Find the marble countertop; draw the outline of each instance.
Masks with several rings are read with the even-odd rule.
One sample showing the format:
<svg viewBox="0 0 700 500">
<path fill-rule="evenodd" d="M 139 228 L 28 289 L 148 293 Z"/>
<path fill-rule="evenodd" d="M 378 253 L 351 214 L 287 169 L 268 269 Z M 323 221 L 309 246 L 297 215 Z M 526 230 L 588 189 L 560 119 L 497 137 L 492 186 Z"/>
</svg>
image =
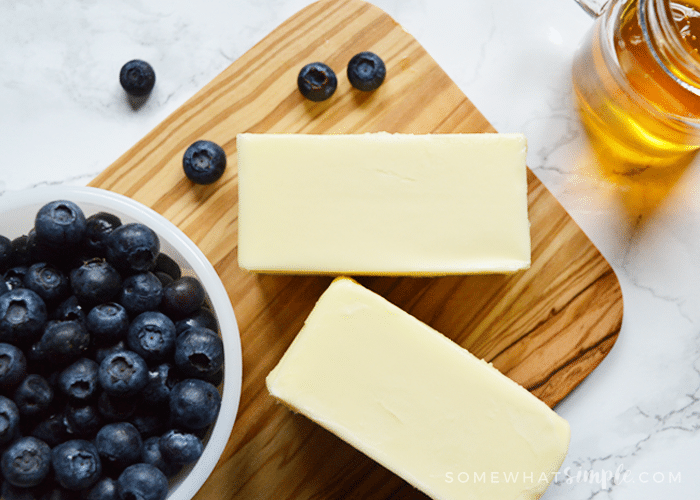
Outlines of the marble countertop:
<svg viewBox="0 0 700 500">
<path fill-rule="evenodd" d="M 571 449 L 558 477 L 543 498 L 550 500 L 695 498 L 700 490 L 699 460 L 700 440 L 700 211 L 700 166 L 695 162 L 679 176 L 652 184 L 602 175 L 574 111 L 570 77 L 572 54 L 593 21 L 573 0 L 378 0 L 373 1 L 413 34 L 499 132 L 524 132 L 529 140 L 528 165 L 560 201 L 614 267 L 624 292 L 624 320 L 617 344 L 599 367 L 556 408 L 572 425 Z M 181 0 L 114 0 L 107 2 L 67 0 L 63 2 L 0 2 L 0 194 L 51 184 L 85 185 L 229 64 L 310 0 L 201 0 L 197 3 Z M 144 106 L 134 111 L 127 103 L 117 77 L 121 64 L 136 57 L 153 63 L 158 79 L 155 90 Z"/>
</svg>

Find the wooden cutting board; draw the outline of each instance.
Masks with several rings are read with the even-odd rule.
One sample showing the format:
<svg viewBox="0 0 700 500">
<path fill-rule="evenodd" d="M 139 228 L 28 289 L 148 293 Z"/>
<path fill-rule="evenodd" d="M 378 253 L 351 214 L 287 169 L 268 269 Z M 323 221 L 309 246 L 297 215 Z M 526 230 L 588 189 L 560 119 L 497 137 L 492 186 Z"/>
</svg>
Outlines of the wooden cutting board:
<svg viewBox="0 0 700 500">
<path fill-rule="evenodd" d="M 236 134 L 240 132 L 355 133 L 378 131 L 413 133 L 495 132 L 493 128 L 415 39 L 380 9 L 359 0 L 322 0 L 300 11 L 231 65 L 96 178 L 91 185 L 124 194 L 151 207 L 179 226 L 205 253 L 218 272 L 230 296 L 239 325 L 243 358 L 243 382 L 239 413 L 229 443 L 215 471 L 198 494 L 197 499 L 341 499 L 425 498 L 421 493 L 317 425 L 275 403 L 266 390 L 264 381 L 293 339 L 319 296 L 331 281 L 330 277 L 256 275 L 242 271 L 237 264 L 237 201 Z M 530 270 L 511 275 L 410 278 L 357 277 L 360 282 L 485 359 L 553 407 L 592 371 L 612 348 L 621 327 L 623 304 L 621 290 L 613 270 L 564 209 L 532 173 L 528 172 L 533 261 Z M 184 150 L 197 139 L 209 139 L 223 146 L 229 158 L 224 177 L 211 186 L 195 186 L 184 177 L 181 163 Z M 378 53 L 387 65 L 387 81 L 373 94 L 353 90 L 344 74 L 348 60 L 364 49 Z M 300 67 L 312 61 L 324 61 L 337 72 L 339 83 L 336 93 L 327 102 L 313 103 L 303 98 L 295 86 Z"/>
</svg>

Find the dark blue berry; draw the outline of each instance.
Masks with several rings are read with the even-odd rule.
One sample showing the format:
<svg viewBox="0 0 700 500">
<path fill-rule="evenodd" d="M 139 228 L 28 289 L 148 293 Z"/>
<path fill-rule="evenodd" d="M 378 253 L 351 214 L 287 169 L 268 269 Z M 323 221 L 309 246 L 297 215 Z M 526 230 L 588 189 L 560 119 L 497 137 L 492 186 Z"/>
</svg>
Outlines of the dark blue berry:
<svg viewBox="0 0 700 500">
<path fill-rule="evenodd" d="M 6 269 L 12 266 L 12 240 L 5 236 L 0 235 L 0 273 L 4 273 Z"/>
<path fill-rule="evenodd" d="M 108 346 L 102 347 L 98 347 L 95 351 L 95 355 L 94 360 L 99 364 L 110 354 L 119 351 L 127 350 L 126 342 L 124 340 L 120 340 L 120 341 L 114 344 Z"/>
<path fill-rule="evenodd" d="M 20 421 L 20 414 L 17 405 L 10 399 L 4 396 L 0 396 L 0 447 L 3 447 L 12 441 L 18 436 Z"/>
<path fill-rule="evenodd" d="M 176 332 L 174 323 L 165 314 L 155 311 L 147 311 L 137 316 L 131 323 L 128 330 L 127 339 L 127 344 L 130 349 L 138 354 L 148 363 L 160 362 L 172 355 L 174 349 L 175 343 Z"/>
<path fill-rule="evenodd" d="M 73 269 L 70 273 L 70 281 L 73 293 L 78 298 L 79 302 L 87 307 L 91 307 L 106 302 L 110 301 L 117 296 L 121 289 L 122 283 L 122 278 L 118 271 L 109 263 L 103 259 L 99 258 L 95 258 L 89 260 L 77 268 Z"/>
<path fill-rule="evenodd" d="M 128 422 L 117 422 L 105 425 L 98 431 L 94 441 L 102 462 L 103 467 L 111 471 L 120 470 L 140 460 L 142 452 L 142 440 L 139 432 L 134 425 Z"/>
<path fill-rule="evenodd" d="M 78 298 L 74 295 L 71 295 L 54 309 L 50 316 L 51 319 L 56 320 L 75 320 L 85 324 L 86 314 L 85 310 L 79 302 Z"/>
<path fill-rule="evenodd" d="M 175 424 L 185 429 L 193 431 L 202 429 L 213 423 L 217 419 L 221 404 L 221 396 L 214 384 L 198 379 L 186 379 L 174 386 L 170 395 L 170 407 L 171 415 Z"/>
<path fill-rule="evenodd" d="M 45 262 L 39 262 L 30 266 L 24 278 L 24 283 L 25 287 L 37 293 L 49 307 L 53 306 L 68 298 L 70 290 L 68 278 L 58 269 L 52 265 Z"/>
<path fill-rule="evenodd" d="M 135 59 L 127 62 L 121 68 L 119 77 L 120 83 L 124 90 L 130 95 L 136 97 L 142 97 L 148 95 L 152 90 L 155 84 L 155 72 L 150 64 L 142 60 Z"/>
<path fill-rule="evenodd" d="M 14 486 L 26 488 L 36 486 L 43 481 L 50 471 L 50 459 L 51 451 L 49 446 L 44 442 L 34 437 L 28 436 L 20 438 L 12 443 L 2 454 L 0 465 L 4 479 Z"/>
<path fill-rule="evenodd" d="M 64 369 L 58 376 L 58 387 L 61 392 L 73 400 L 85 401 L 96 395 L 98 387 L 97 376 L 99 365 L 91 359 L 85 358 L 81 358 Z"/>
<path fill-rule="evenodd" d="M 166 254 L 160 253 L 156 260 L 156 265 L 154 269 L 155 272 L 161 272 L 166 274 L 174 280 L 178 279 L 182 276 L 181 271 L 180 265 L 172 258 Z"/>
<path fill-rule="evenodd" d="M 189 328 L 196 327 L 207 328 L 215 332 L 218 332 L 218 324 L 215 316 L 211 310 L 206 307 L 202 307 L 190 316 L 176 322 L 175 325 L 178 336 Z"/>
<path fill-rule="evenodd" d="M 69 404 L 63 409 L 63 414 L 67 430 L 72 438 L 88 439 L 89 440 L 93 438 L 103 424 L 103 419 L 97 407 L 91 404 Z"/>
<path fill-rule="evenodd" d="M 51 462 L 56 480 L 63 487 L 73 491 L 82 490 L 91 487 L 100 479 L 102 471 L 101 462 L 97 450 L 93 444 L 87 440 L 73 439 L 62 443 L 54 447 L 51 451 Z"/>
<path fill-rule="evenodd" d="M 218 180 L 223 174 L 225 170 L 227 161 L 226 154 L 222 147 L 215 143 L 207 140 L 198 140 L 188 147 L 183 156 L 183 169 L 186 177 L 194 183 L 206 185 L 211 184 Z"/>
<path fill-rule="evenodd" d="M 73 202 L 66 200 L 58 200 L 46 204 L 40 208 L 36 216 L 34 227 L 37 243 L 64 251 L 68 247 L 76 247 L 83 239 L 86 229 L 86 220 L 83 211 Z"/>
<path fill-rule="evenodd" d="M 347 69 L 347 76 L 352 86 L 362 91 L 372 91 L 377 89 L 384 81 L 386 74 L 386 68 L 384 63 L 381 58 L 374 53 L 366 51 L 357 54 L 350 59 Z"/>
<path fill-rule="evenodd" d="M 40 296 L 31 290 L 23 288 L 18 288 L 9 291 L 0 296 L 0 341 L 17 344 L 27 344 L 36 339 L 41 333 L 47 318 L 46 304 Z"/>
<path fill-rule="evenodd" d="M 125 339 L 129 324 L 129 317 L 125 308 L 120 304 L 113 302 L 109 302 L 100 304 L 91 309 L 86 318 L 86 328 L 90 333 L 95 344 L 101 346 L 113 344 Z"/>
<path fill-rule="evenodd" d="M 31 359 L 35 361 L 45 361 L 49 364 L 56 366 L 61 365 L 65 366 L 75 361 L 86 354 L 90 345 L 90 336 L 83 323 L 76 320 L 61 321 L 57 320 L 49 320 L 46 325 L 39 341 L 32 346 L 30 353 Z"/>
<path fill-rule="evenodd" d="M 160 436 L 153 436 L 146 439 L 143 444 L 142 460 L 143 462 L 154 466 L 161 470 L 167 477 L 171 477 L 177 474 L 182 469 L 181 465 L 169 462 L 164 459 L 160 450 Z"/>
<path fill-rule="evenodd" d="M 312 101 L 318 102 L 328 99 L 335 91 L 337 87 L 337 78 L 333 70 L 325 64 L 320 62 L 306 64 L 300 71 L 297 80 L 297 84 L 300 91 L 303 96 Z"/>
<path fill-rule="evenodd" d="M 179 319 L 187 317 L 198 311 L 204 304 L 206 297 L 205 291 L 200 281 L 196 278 L 192 276 L 184 276 L 163 287 L 163 293 L 160 307 L 163 312 L 173 318 Z"/>
<path fill-rule="evenodd" d="M 106 256 L 107 239 L 113 230 L 122 224 L 121 219 L 117 216 L 113 214 L 105 212 L 99 212 L 89 216 L 86 220 L 86 231 L 84 243 L 88 251 L 97 256 Z"/>
<path fill-rule="evenodd" d="M 45 414 L 49 411 L 51 404 L 54 399 L 54 391 L 47 379 L 38 374 L 28 374 L 22 381 L 16 389 L 14 393 L 14 400 L 22 417 L 36 418 Z"/>
<path fill-rule="evenodd" d="M 103 392 L 98 396 L 97 407 L 100 415 L 106 420 L 111 422 L 128 420 L 135 414 L 141 401 L 137 397 L 111 396 L 107 392 Z"/>
<path fill-rule="evenodd" d="M 164 460 L 170 463 L 181 465 L 185 465 L 193 462 L 197 460 L 203 452 L 203 442 L 194 434 L 173 429 L 171 429 L 161 436 L 159 443 L 161 454 Z"/>
<path fill-rule="evenodd" d="M 83 500 L 119 500 L 116 480 L 106 476 L 103 477 L 84 494 Z"/>
<path fill-rule="evenodd" d="M 119 498 L 123 500 L 164 500 L 168 492 L 168 480 L 161 470 L 152 465 L 144 463 L 137 463 L 129 466 L 122 472 L 117 480 L 117 486 L 119 494 Z"/>
<path fill-rule="evenodd" d="M 5 390 L 16 387 L 26 375 L 27 371 L 27 361 L 23 351 L 14 345 L 6 343 L 0 343 L 0 388 Z"/>
<path fill-rule="evenodd" d="M 29 266 L 25 265 L 17 265 L 19 266 L 14 266 L 6 271 L 3 276 L 3 280 L 9 290 L 12 290 L 20 288 L 25 288 L 24 283 L 24 279 L 29 268 Z"/>
<path fill-rule="evenodd" d="M 111 264 L 121 272 L 130 274 L 152 270 L 155 266 L 157 257 L 160 252 L 160 241 L 155 232 L 143 224 L 139 223 L 128 223 L 120 226 L 111 233 L 107 241 L 107 257 Z"/>
<path fill-rule="evenodd" d="M 106 356 L 101 363 L 98 372 L 98 378 L 100 385 L 106 394 L 113 396 L 131 396 L 137 394 L 145 387 L 148 382 L 148 368 L 146 363 L 141 356 L 132 351 L 126 350 L 114 352 Z"/>
<path fill-rule="evenodd" d="M 127 311 L 130 315 L 134 316 L 146 311 L 152 311 L 157 310 L 161 302 L 163 291 L 163 286 L 161 282 L 153 272 L 145 272 L 132 275 L 124 280 L 118 301 Z"/>
<path fill-rule="evenodd" d="M 176 339 L 174 362 L 179 371 L 186 377 L 206 378 L 215 374 L 222 368 L 224 360 L 223 341 L 216 333 L 210 329 L 194 327 L 187 330 Z"/>
<path fill-rule="evenodd" d="M 153 436 L 162 434 L 165 429 L 165 425 L 167 421 L 167 412 L 159 411 L 151 406 L 151 408 L 144 408 L 141 406 L 134 415 L 130 416 L 130 422 L 136 427 L 143 439 Z"/>
<path fill-rule="evenodd" d="M 142 392 L 141 396 L 144 402 L 155 404 L 159 404 L 163 403 L 168 404 L 172 388 L 180 381 L 175 369 L 170 363 L 164 363 L 157 366 L 149 372 L 149 380 Z"/>
<path fill-rule="evenodd" d="M 67 440 L 70 436 L 68 425 L 62 413 L 54 413 L 37 424 L 30 433 L 33 436 L 46 442 L 49 446 L 54 447 Z"/>
</svg>

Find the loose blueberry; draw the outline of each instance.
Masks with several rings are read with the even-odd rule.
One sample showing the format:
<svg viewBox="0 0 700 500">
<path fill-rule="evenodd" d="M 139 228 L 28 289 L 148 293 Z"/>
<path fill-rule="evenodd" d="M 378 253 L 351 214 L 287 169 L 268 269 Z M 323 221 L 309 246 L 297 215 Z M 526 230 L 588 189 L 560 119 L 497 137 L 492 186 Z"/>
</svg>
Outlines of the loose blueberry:
<svg viewBox="0 0 700 500">
<path fill-rule="evenodd" d="M 171 429 L 161 436 L 159 443 L 160 451 L 164 460 L 170 463 L 181 465 L 186 465 L 195 461 L 200 457 L 203 452 L 203 445 L 200 439 L 194 434 L 180 431 L 175 429 Z"/>
<path fill-rule="evenodd" d="M 70 274 L 70 280 L 73 293 L 78 299 L 80 303 L 87 307 L 91 307 L 106 302 L 110 301 L 117 296 L 121 289 L 122 285 L 122 280 L 118 271 L 104 259 L 98 258 L 94 258 L 89 260 L 79 267 L 72 270 Z"/>
<path fill-rule="evenodd" d="M 28 374 L 22 381 L 16 389 L 14 393 L 14 400 L 17 405 L 19 413 L 24 417 L 35 418 L 42 416 L 48 412 L 54 397 L 54 391 L 47 379 L 38 374 Z"/>
<path fill-rule="evenodd" d="M 148 370 L 147 365 L 143 358 L 133 351 L 125 350 L 109 354 L 101 363 L 98 372 L 98 380 L 104 392 L 112 396 L 131 396 L 136 394 L 142 390 L 148 382 Z"/>
<path fill-rule="evenodd" d="M 148 95 L 152 90 L 155 84 L 155 72 L 150 64 L 142 60 L 135 59 L 124 64 L 121 69 L 119 77 L 120 83 L 124 90 L 131 96 L 140 97 Z"/>
<path fill-rule="evenodd" d="M 106 476 L 102 478 L 91 488 L 84 494 L 84 500 L 119 500 L 116 480 Z"/>
<path fill-rule="evenodd" d="M 67 430 L 71 437 L 89 440 L 93 438 L 102 426 L 104 421 L 97 407 L 91 404 L 81 404 L 68 404 L 63 411 L 64 418 Z"/>
<path fill-rule="evenodd" d="M 105 425 L 97 432 L 94 442 L 99 454 L 104 468 L 113 471 L 122 469 L 139 461 L 142 453 L 142 440 L 139 432 L 134 425 L 128 422 L 118 422 Z"/>
<path fill-rule="evenodd" d="M 166 314 L 174 318 L 184 318 L 191 315 L 200 309 L 204 303 L 206 296 L 205 291 L 200 281 L 196 278 L 192 276 L 184 276 L 163 287 L 163 294 L 161 304 L 161 310 Z"/>
<path fill-rule="evenodd" d="M 16 344 L 26 344 L 34 340 L 41 332 L 47 319 L 47 312 L 46 305 L 39 295 L 29 289 L 19 288 L 8 291 L 0 296 L 0 341 Z"/>
<path fill-rule="evenodd" d="M 110 233 L 107 243 L 107 252 L 108 260 L 120 271 L 128 274 L 149 271 L 155 267 L 157 257 L 160 252 L 160 241 L 155 232 L 143 224 L 137 223 L 129 223 L 120 226 Z"/>
<path fill-rule="evenodd" d="M 69 439 L 70 433 L 67 423 L 62 413 L 54 413 L 37 424 L 32 430 L 30 434 L 47 443 L 49 446 L 54 447 Z"/>
<path fill-rule="evenodd" d="M 144 402 L 157 405 L 162 403 L 169 404 L 170 396 L 172 389 L 180 380 L 173 366 L 169 363 L 164 363 L 159 365 L 149 372 L 149 380 L 147 384 L 144 388 L 141 396 Z"/>
<path fill-rule="evenodd" d="M 210 309 L 203 307 L 190 316 L 178 321 L 175 323 L 177 335 L 179 335 L 191 327 L 196 327 L 207 328 L 215 332 L 218 331 L 218 324 L 215 316 Z"/>
<path fill-rule="evenodd" d="M 51 451 L 49 446 L 44 442 L 34 437 L 29 436 L 20 438 L 12 443 L 2 454 L 0 465 L 4 479 L 15 486 L 26 488 L 36 486 L 43 481 L 49 472 Z"/>
<path fill-rule="evenodd" d="M 90 336 L 84 325 L 76 320 L 61 321 L 57 320 L 50 320 L 46 324 L 41 337 L 38 342 L 33 345 L 30 354 L 32 361 L 45 361 L 51 365 L 57 366 L 70 364 L 86 354 L 90 345 Z"/>
<path fill-rule="evenodd" d="M 85 245 L 87 249 L 95 255 L 102 256 L 106 255 L 107 240 L 112 231 L 122 224 L 121 219 L 117 216 L 113 214 L 105 212 L 99 212 L 89 216 L 86 220 L 86 224 Z"/>
<path fill-rule="evenodd" d="M 174 422 L 185 429 L 193 431 L 202 429 L 213 423 L 217 419 L 221 404 L 221 396 L 214 384 L 198 379 L 186 379 L 174 386 L 170 395 L 170 410 Z"/>
<path fill-rule="evenodd" d="M 166 254 L 160 253 L 156 260 L 156 265 L 154 269 L 155 272 L 162 272 L 170 276 L 174 280 L 181 278 L 181 269 L 178 263 L 172 258 Z"/>
<path fill-rule="evenodd" d="M 165 429 L 165 425 L 168 419 L 167 412 L 157 410 L 152 408 L 148 409 L 144 409 L 142 405 L 130 418 L 130 422 L 136 427 L 143 439 L 162 434 Z"/>
<path fill-rule="evenodd" d="M 19 384 L 26 375 L 27 367 L 27 362 L 23 351 L 14 345 L 6 343 L 0 343 L 0 388 L 5 390 L 13 388 Z"/>
<path fill-rule="evenodd" d="M 95 484 L 101 477 L 102 469 L 100 458 L 96 448 L 90 441 L 76 439 L 67 441 L 58 445 L 51 450 L 51 462 L 56 480 L 64 488 L 75 491 L 88 488 Z"/>
<path fill-rule="evenodd" d="M 99 413 L 105 420 L 112 422 L 129 420 L 136 412 L 140 401 L 138 397 L 112 396 L 106 392 L 102 392 L 98 398 L 97 405 Z"/>
<path fill-rule="evenodd" d="M 180 335 L 176 340 L 174 359 L 175 365 L 182 374 L 188 377 L 201 378 L 206 378 L 215 374 L 222 368 L 224 360 L 223 341 L 215 332 L 205 328 L 190 328 Z"/>
<path fill-rule="evenodd" d="M 146 439 L 143 444 L 142 462 L 155 466 L 163 472 L 167 477 L 171 477 L 177 474 L 183 466 L 169 462 L 164 459 L 160 450 L 160 436 L 153 436 Z"/>
<path fill-rule="evenodd" d="M 50 319 L 57 320 L 75 320 L 85 324 L 86 314 L 85 310 L 79 302 L 78 298 L 74 295 L 71 295 L 57 306 L 50 315 Z"/>
<path fill-rule="evenodd" d="M 124 280 L 118 301 L 127 311 L 130 315 L 134 316 L 146 311 L 156 311 L 161 302 L 163 291 L 163 286 L 161 282 L 154 273 L 150 271 L 133 275 Z"/>
<path fill-rule="evenodd" d="M 100 304 L 91 309 L 86 318 L 86 327 L 96 345 L 104 346 L 116 343 L 125 338 L 128 330 L 129 322 L 128 314 L 125 308 L 120 304 L 113 302 L 109 302 Z"/>
<path fill-rule="evenodd" d="M 61 392 L 73 400 L 85 401 L 95 396 L 98 388 L 97 375 L 99 365 L 91 359 L 86 358 L 82 358 L 65 368 L 59 375 L 58 380 L 58 387 Z"/>
<path fill-rule="evenodd" d="M 206 185 L 211 184 L 218 180 L 223 174 L 225 170 L 227 161 L 226 154 L 222 147 L 212 141 L 204 140 L 198 140 L 188 147 L 183 156 L 183 169 L 186 177 L 196 184 L 201 184 Z"/>
<path fill-rule="evenodd" d="M 306 65 L 300 70 L 297 80 L 297 84 L 300 91 L 303 96 L 312 101 L 318 102 L 328 99 L 335 91 L 337 87 L 337 78 L 333 70 L 325 64 L 320 62 L 315 62 Z"/>
<path fill-rule="evenodd" d="M 171 356 L 174 349 L 175 343 L 176 332 L 174 323 L 165 314 L 155 311 L 147 311 L 137 316 L 132 322 L 129 327 L 127 335 L 127 344 L 130 349 L 138 354 L 148 363 L 161 362 L 167 357 Z"/>
<path fill-rule="evenodd" d="M 24 283 L 24 279 L 28 271 L 29 267 L 28 265 L 17 265 L 19 266 L 14 266 L 6 271 L 3 276 L 3 280 L 9 290 L 12 290 L 20 288 L 25 288 Z"/>
<path fill-rule="evenodd" d="M 377 89 L 384 81 L 386 74 L 386 68 L 384 63 L 381 58 L 374 53 L 366 51 L 357 54 L 350 59 L 347 69 L 347 76 L 352 86 L 362 91 L 372 91 Z"/>
<path fill-rule="evenodd" d="M 10 399 L 4 396 L 0 396 L 0 447 L 3 447 L 15 439 L 18 434 L 20 422 L 20 414 L 17 405 Z"/>
<path fill-rule="evenodd" d="M 24 277 L 24 283 L 25 287 L 37 293 L 44 301 L 48 307 L 55 305 L 67 298 L 70 290 L 68 279 L 61 271 L 52 265 L 45 262 L 41 262 L 33 264 L 29 267 L 27 273 Z"/>
<path fill-rule="evenodd" d="M 127 348 L 125 340 L 121 340 L 114 344 L 108 346 L 102 347 L 98 347 L 95 351 L 95 355 L 94 359 L 99 365 L 109 354 L 120 351 L 127 350 Z"/>
<path fill-rule="evenodd" d="M 161 470 L 154 466 L 144 463 L 137 463 L 129 466 L 122 472 L 117 480 L 117 486 L 120 500 L 164 500 L 168 492 L 168 482 L 166 477 Z"/>
<path fill-rule="evenodd" d="M 34 227 L 38 243 L 63 251 L 68 247 L 76 247 L 84 237 L 86 229 L 86 220 L 83 211 L 73 202 L 66 200 L 58 200 L 46 204 L 40 208 L 36 216 Z"/>
</svg>

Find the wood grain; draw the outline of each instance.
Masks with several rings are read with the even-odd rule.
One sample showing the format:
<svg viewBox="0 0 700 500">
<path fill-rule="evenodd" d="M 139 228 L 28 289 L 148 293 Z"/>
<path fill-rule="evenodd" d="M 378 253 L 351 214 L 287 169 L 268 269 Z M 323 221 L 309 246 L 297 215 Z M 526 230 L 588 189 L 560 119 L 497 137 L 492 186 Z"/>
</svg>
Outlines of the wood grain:
<svg viewBox="0 0 700 500">
<path fill-rule="evenodd" d="M 196 498 L 241 499 L 423 498 L 422 494 L 312 422 L 277 405 L 265 390 L 264 378 L 286 350 L 331 277 L 280 276 L 248 274 L 237 267 L 237 207 L 236 134 L 240 132 L 351 133 L 382 131 L 410 133 L 495 132 L 489 123 L 419 44 L 383 11 L 359 0 L 322 0 L 298 12 L 223 72 L 97 177 L 91 185 L 122 193 L 153 208 L 179 226 L 205 253 L 217 270 L 230 296 L 239 324 L 243 356 L 243 385 L 238 417 L 224 455 Z M 359 281 L 488 361 L 553 407 L 596 367 L 613 346 L 621 326 L 623 303 L 619 284 L 609 264 L 541 182 L 528 171 L 533 263 L 529 270 L 507 276 L 492 275 L 431 278 L 356 277 Z M 186 148 L 197 139 L 211 139 L 224 147 L 230 163 L 223 178 L 211 186 L 195 186 L 182 175 L 181 159 Z M 344 73 L 348 59 L 361 50 L 376 51 L 387 64 L 387 80 L 376 92 L 364 94 L 351 88 Z M 327 102 L 313 103 L 302 98 L 296 88 L 296 76 L 303 64 L 321 60 L 335 69 L 340 85 Z"/>
</svg>

